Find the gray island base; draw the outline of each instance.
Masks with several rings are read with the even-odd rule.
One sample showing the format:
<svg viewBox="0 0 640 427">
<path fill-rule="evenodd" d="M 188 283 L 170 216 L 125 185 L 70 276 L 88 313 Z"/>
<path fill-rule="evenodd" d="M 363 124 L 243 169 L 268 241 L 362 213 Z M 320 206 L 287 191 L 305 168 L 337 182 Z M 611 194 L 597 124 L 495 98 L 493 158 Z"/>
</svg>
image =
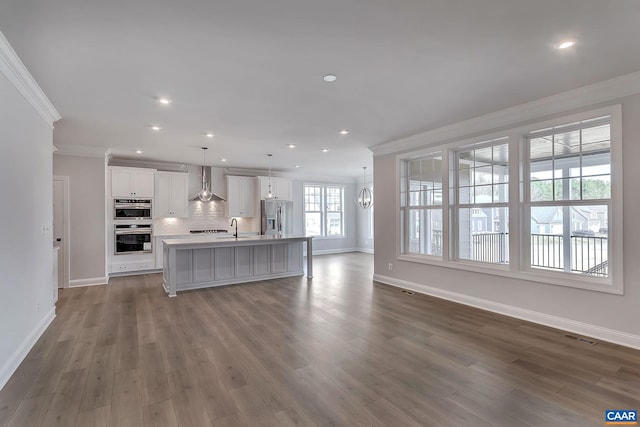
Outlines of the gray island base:
<svg viewBox="0 0 640 427">
<path fill-rule="evenodd" d="M 313 278 L 312 257 L 312 237 L 289 235 L 280 236 L 260 235 L 235 238 L 181 238 L 164 240 L 163 250 L 164 264 L 163 274 L 164 288 L 170 297 L 174 297 L 181 291 L 271 279 L 304 275 L 303 254 L 303 245 L 306 241 L 307 257 L 307 277 Z"/>
</svg>

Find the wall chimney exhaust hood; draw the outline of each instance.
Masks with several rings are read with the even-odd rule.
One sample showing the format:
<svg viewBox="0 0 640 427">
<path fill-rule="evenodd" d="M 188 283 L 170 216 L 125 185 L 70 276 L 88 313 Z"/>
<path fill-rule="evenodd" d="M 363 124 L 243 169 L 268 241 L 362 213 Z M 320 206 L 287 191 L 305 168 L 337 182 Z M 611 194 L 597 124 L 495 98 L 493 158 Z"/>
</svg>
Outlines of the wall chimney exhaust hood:
<svg viewBox="0 0 640 427">
<path fill-rule="evenodd" d="M 204 201 L 202 202 L 215 201 L 225 201 L 225 199 L 216 194 L 212 192 L 211 179 L 211 167 L 205 166 L 205 154 L 208 147 L 201 147 L 203 151 L 203 163 L 201 169 L 201 188 L 199 192 L 193 197 L 189 200 Z"/>
</svg>

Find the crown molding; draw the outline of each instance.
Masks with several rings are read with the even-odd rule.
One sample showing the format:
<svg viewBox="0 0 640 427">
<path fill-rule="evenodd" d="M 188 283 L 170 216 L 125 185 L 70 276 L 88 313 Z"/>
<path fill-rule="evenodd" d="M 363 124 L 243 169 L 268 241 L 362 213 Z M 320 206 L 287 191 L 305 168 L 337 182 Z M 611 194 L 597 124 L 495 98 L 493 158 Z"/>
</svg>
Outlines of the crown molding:
<svg viewBox="0 0 640 427">
<path fill-rule="evenodd" d="M 305 181 L 313 181 L 333 183 L 343 183 L 357 182 L 358 177 L 355 177 L 343 175 L 322 175 L 306 174 L 301 171 L 294 171 L 290 172 L 281 170 L 272 170 L 272 177 L 288 178 L 292 180 Z M 254 169 L 244 168 L 229 167 L 223 168 L 226 175 L 251 176 L 268 176 L 268 170 L 264 169 Z"/>
<path fill-rule="evenodd" d="M 407 137 L 375 145 L 369 147 L 375 157 L 405 151 L 444 142 L 454 138 L 460 138 L 478 133 L 487 132 L 501 127 L 512 126 L 530 120 L 539 119 L 545 116 L 567 112 L 571 110 L 588 106 L 640 93 L 640 71 L 625 75 L 568 91 L 462 121 Z"/>
<path fill-rule="evenodd" d="M 110 150 L 106 148 L 102 147 L 90 146 L 86 145 L 56 145 L 57 151 L 54 152 L 54 156 L 62 155 L 84 157 L 105 158 L 110 154 Z"/>
<path fill-rule="evenodd" d="M 61 118 L 59 114 L 44 92 L 24 65 L 3 34 L 0 31 L 0 70 L 49 125 L 53 128 L 53 123 Z"/>
</svg>

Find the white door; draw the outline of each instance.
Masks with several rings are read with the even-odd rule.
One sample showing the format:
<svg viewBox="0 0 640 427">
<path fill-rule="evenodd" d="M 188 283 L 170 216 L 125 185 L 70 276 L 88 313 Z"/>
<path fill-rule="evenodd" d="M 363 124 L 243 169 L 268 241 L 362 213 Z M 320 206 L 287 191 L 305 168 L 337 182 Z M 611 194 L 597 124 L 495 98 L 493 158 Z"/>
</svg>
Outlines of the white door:
<svg viewBox="0 0 640 427">
<path fill-rule="evenodd" d="M 68 236 L 68 213 L 67 209 L 68 203 L 68 177 L 53 177 L 53 246 L 59 247 L 58 254 L 58 287 L 63 288 L 68 287 L 69 269 L 69 260 L 67 236 Z"/>
</svg>

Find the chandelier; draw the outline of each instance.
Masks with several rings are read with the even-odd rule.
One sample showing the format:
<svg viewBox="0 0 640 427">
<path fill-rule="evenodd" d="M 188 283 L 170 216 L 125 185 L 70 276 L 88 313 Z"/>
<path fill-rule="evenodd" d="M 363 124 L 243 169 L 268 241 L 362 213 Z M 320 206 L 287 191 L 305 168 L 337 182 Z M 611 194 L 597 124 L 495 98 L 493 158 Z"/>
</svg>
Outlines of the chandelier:
<svg viewBox="0 0 640 427">
<path fill-rule="evenodd" d="M 366 209 L 371 207 L 373 203 L 373 191 L 366 186 L 366 167 L 363 167 L 363 188 L 359 192 L 357 198 L 357 203 L 360 208 Z"/>
</svg>

